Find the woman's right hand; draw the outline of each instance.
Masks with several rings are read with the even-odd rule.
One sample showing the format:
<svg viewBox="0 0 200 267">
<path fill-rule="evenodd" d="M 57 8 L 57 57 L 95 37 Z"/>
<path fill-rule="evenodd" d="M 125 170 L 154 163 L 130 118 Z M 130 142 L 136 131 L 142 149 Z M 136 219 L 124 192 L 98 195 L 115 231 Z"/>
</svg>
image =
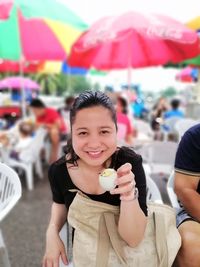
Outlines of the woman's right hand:
<svg viewBox="0 0 200 267">
<path fill-rule="evenodd" d="M 66 266 L 68 263 L 67 257 L 64 244 L 60 238 L 59 234 L 50 230 L 50 231 L 47 232 L 46 249 L 43 259 L 42 267 L 59 267 L 59 259 L 61 256 L 62 261 Z"/>
</svg>

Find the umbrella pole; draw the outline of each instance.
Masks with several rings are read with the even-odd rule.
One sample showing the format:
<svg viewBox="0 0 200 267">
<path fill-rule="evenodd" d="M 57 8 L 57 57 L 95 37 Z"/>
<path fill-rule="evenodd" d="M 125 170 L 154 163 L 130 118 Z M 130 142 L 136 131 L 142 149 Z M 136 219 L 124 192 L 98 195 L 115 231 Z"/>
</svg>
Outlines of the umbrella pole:
<svg viewBox="0 0 200 267">
<path fill-rule="evenodd" d="M 71 78 L 70 71 L 71 69 L 69 65 L 67 65 L 67 91 L 70 92 L 71 95 Z"/>
<path fill-rule="evenodd" d="M 25 91 L 23 79 L 21 79 L 21 98 L 22 112 L 22 116 L 23 118 L 26 117 L 26 100 Z M 23 69 L 23 60 L 21 57 L 20 62 L 20 77 L 23 77 L 24 76 Z"/>
<path fill-rule="evenodd" d="M 131 78 L 132 80 L 131 73 L 132 75 L 131 71 L 132 73 L 131 67 L 129 64 L 127 75 L 127 82 L 128 90 L 131 90 Z"/>
</svg>

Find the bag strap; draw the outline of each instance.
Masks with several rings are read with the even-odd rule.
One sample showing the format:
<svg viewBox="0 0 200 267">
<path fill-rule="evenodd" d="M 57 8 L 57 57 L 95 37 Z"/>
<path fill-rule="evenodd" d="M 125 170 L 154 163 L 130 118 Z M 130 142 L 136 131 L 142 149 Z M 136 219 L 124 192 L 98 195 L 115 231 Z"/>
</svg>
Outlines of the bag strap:
<svg viewBox="0 0 200 267">
<path fill-rule="evenodd" d="M 127 263 L 125 257 L 124 251 L 120 242 L 118 231 L 116 225 L 114 214 L 110 213 L 104 213 L 104 215 L 106 226 L 108 230 L 108 232 L 112 246 L 120 261 L 124 266 L 127 266 Z"/>
<path fill-rule="evenodd" d="M 99 225 L 98 241 L 97 254 L 96 263 L 96 267 L 107 267 L 109 255 L 109 251 L 111 244 L 113 248 L 120 261 L 123 265 L 123 266 L 127 266 L 123 249 L 119 240 L 117 229 L 115 221 L 114 214 L 110 213 L 103 213 L 100 218 Z"/>
<path fill-rule="evenodd" d="M 168 265 L 168 249 L 166 241 L 166 231 L 165 222 L 162 215 L 158 212 L 153 212 L 153 217 L 155 233 L 156 245 L 156 249 L 159 261 L 159 267 L 167 267 Z"/>
<path fill-rule="evenodd" d="M 105 222 L 105 217 L 104 219 L 103 213 L 100 217 L 99 224 L 98 239 L 97 246 L 96 263 L 96 267 L 107 267 L 108 259 L 109 255 L 110 243 L 109 237 Z"/>
</svg>

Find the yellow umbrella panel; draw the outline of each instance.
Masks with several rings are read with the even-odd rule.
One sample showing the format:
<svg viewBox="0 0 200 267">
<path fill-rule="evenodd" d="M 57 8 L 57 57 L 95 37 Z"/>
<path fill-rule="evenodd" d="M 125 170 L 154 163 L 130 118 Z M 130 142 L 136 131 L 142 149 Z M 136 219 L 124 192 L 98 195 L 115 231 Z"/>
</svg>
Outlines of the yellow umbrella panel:
<svg viewBox="0 0 200 267">
<path fill-rule="evenodd" d="M 200 16 L 196 17 L 185 24 L 191 29 L 196 30 L 200 30 Z"/>
</svg>

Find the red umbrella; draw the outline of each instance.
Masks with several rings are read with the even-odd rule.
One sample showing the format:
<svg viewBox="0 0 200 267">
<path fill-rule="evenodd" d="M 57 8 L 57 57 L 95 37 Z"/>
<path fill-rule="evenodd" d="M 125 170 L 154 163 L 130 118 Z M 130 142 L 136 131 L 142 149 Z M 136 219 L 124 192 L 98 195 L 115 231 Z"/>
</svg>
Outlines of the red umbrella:
<svg viewBox="0 0 200 267">
<path fill-rule="evenodd" d="M 193 68 L 190 66 L 188 66 L 184 68 L 176 74 L 175 79 L 176 77 L 176 80 L 183 82 L 197 82 L 199 73 L 199 69 L 197 68 Z"/>
<path fill-rule="evenodd" d="M 189 29 L 181 23 L 173 19 L 163 15 L 145 15 L 134 12 L 129 12 L 117 17 L 109 17 L 103 18 L 98 21 L 87 31 L 83 33 L 73 45 L 69 58 L 69 62 L 72 66 L 85 67 L 94 67 L 97 69 L 105 70 L 112 69 L 120 69 L 128 67 L 142 67 L 159 65 L 163 65 L 169 62 L 179 62 L 185 59 L 193 57 L 200 53 L 199 46 L 199 41 L 197 33 Z"/>
<path fill-rule="evenodd" d="M 33 73 L 38 72 L 38 69 L 42 67 L 44 64 L 44 62 L 32 61 L 34 62 L 18 62 L 6 60 L 0 60 L 0 73 L 5 72 L 19 73 L 21 70 L 24 73 Z"/>
</svg>

